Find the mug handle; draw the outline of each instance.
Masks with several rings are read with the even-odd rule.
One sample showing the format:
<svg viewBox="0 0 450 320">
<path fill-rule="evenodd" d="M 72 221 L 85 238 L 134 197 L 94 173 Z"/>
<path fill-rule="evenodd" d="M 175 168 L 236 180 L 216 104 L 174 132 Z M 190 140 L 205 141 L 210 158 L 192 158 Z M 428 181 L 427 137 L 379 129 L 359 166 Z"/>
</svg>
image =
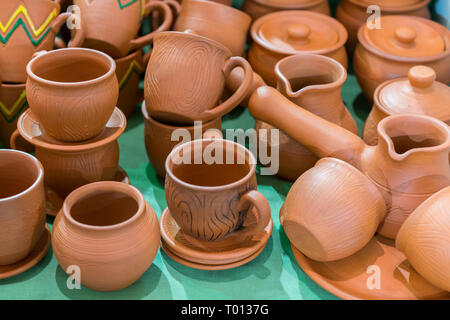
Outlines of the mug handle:
<svg viewBox="0 0 450 320">
<path fill-rule="evenodd" d="M 23 138 L 22 137 L 19 132 L 17 128 L 13 133 L 10 138 L 10 145 L 11 149 L 12 149 L 29 153 L 30 152 L 34 151 L 34 146 Z"/>
<path fill-rule="evenodd" d="M 86 35 L 83 23 L 80 24 L 80 28 L 75 30 L 75 34 L 73 38 L 69 42 L 67 46 L 62 39 L 57 39 L 56 36 L 64 24 L 68 19 L 73 17 L 76 18 L 72 13 L 68 12 L 64 12 L 59 15 L 51 25 L 51 30 L 54 35 L 55 39 L 54 43 L 56 48 L 60 49 L 66 47 L 81 47 L 85 39 Z"/>
<path fill-rule="evenodd" d="M 240 203 L 241 207 L 248 203 L 255 207 L 257 213 L 255 215 L 257 222 L 250 225 L 246 227 L 246 222 L 249 222 L 250 218 L 249 216 L 255 211 L 249 210 L 246 218 L 243 225 L 243 228 L 233 233 L 238 237 L 250 237 L 255 235 L 263 231 L 267 226 L 271 218 L 271 211 L 270 206 L 268 201 L 263 194 L 256 190 L 251 190 L 241 196 Z"/>
<path fill-rule="evenodd" d="M 161 0 L 170 6 L 168 7 L 171 7 L 173 15 L 174 13 L 176 17 L 177 16 L 178 16 L 181 10 L 181 4 L 175 0 Z M 160 22 L 159 15 L 156 13 L 152 15 L 152 29 L 157 29 L 158 27 L 161 23 Z M 158 0 L 150 0 L 153 1 L 160 1 Z"/>
<path fill-rule="evenodd" d="M 239 87 L 227 100 L 223 102 L 218 106 L 212 109 L 207 110 L 203 113 L 202 120 L 207 121 L 220 117 L 228 113 L 240 103 L 245 98 L 249 91 L 251 87 L 253 79 L 253 71 L 250 65 L 247 60 L 241 57 L 234 56 L 228 59 L 224 65 L 223 72 L 226 78 L 228 78 L 234 68 L 241 67 L 244 71 L 244 77 L 242 82 Z"/>
</svg>

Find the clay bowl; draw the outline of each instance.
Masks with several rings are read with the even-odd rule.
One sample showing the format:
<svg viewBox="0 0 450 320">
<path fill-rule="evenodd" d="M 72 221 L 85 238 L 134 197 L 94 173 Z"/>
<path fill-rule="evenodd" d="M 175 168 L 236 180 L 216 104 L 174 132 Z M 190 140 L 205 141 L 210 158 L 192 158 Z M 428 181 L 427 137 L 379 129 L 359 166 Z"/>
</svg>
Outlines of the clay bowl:
<svg viewBox="0 0 450 320">
<path fill-rule="evenodd" d="M 2 83 L 0 87 L 0 140 L 4 147 L 10 147 L 10 137 L 17 127 L 17 121 L 20 115 L 28 108 L 28 104 L 26 98 L 25 84 L 10 84 Z"/>
<path fill-rule="evenodd" d="M 160 239 L 160 233 L 158 219 L 152 207 L 147 203 L 139 190 L 127 184 L 116 182 L 98 182 L 81 187 L 70 194 L 66 199 L 63 206 L 54 223 L 52 238 L 52 246 L 56 259 L 64 271 L 69 272 L 68 266 L 79 266 L 81 274 L 81 283 L 88 288 L 99 291 L 113 291 L 125 288 L 136 282 L 151 265 L 158 251 Z"/>
<path fill-rule="evenodd" d="M 396 240 L 396 247 L 405 254 L 408 260 L 417 272 L 435 286 L 446 291 L 450 291 L 450 219 L 449 211 L 450 205 L 450 186 L 436 193 L 420 205 L 408 218 L 401 227 Z"/>
<path fill-rule="evenodd" d="M 312 11 L 328 15 L 332 14 L 327 0 L 270 0 L 266 1 L 262 0 L 244 0 L 242 10 L 252 17 L 253 20 L 257 19 L 263 16 L 273 12 L 285 10 L 303 10 Z"/>
<path fill-rule="evenodd" d="M 280 220 L 284 230 L 292 244 L 304 254 L 315 261 L 327 262 L 346 258 L 364 247 L 373 237 L 386 212 L 386 206 L 382 195 L 371 181 L 362 173 L 354 167 L 344 161 L 333 158 L 323 158 L 312 168 L 299 177 L 290 190 L 280 212 Z"/>
<path fill-rule="evenodd" d="M 30 61 L 27 67 L 28 77 L 26 87 L 28 101 L 31 109 L 46 132 L 57 140 L 70 142 L 83 141 L 97 136 L 104 128 L 115 108 L 118 97 L 118 81 L 115 73 L 116 65 L 113 59 L 104 53 L 90 49 L 76 48 L 62 49 L 40 54 Z"/>
</svg>

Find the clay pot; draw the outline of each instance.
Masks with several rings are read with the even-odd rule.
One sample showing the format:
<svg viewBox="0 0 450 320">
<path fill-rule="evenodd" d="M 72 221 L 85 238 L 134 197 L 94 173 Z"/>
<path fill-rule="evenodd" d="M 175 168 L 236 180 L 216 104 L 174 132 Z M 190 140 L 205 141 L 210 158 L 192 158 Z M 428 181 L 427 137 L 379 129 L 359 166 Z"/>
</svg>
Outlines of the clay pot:
<svg viewBox="0 0 450 320">
<path fill-rule="evenodd" d="M 117 141 L 118 137 L 122 134 L 126 126 L 126 118 L 120 110 L 116 108 L 102 133 L 94 138 L 80 143 L 67 143 L 56 140 L 50 137 L 40 125 L 38 121 L 30 110 L 25 111 L 19 119 L 17 126 L 18 128 L 11 138 L 11 146 L 14 148 L 19 148 L 18 141 L 19 135 L 28 142 L 35 146 L 35 154 L 42 164 L 45 170 L 45 181 L 46 185 L 55 191 L 59 196 L 64 197 L 77 188 L 89 183 L 108 180 L 112 180 L 116 174 L 118 169 L 119 155 L 119 147 Z"/>
<path fill-rule="evenodd" d="M 32 156 L 22 152 L 13 150 L 0 150 L 0 254 L 0 266 L 13 264 L 27 257 L 34 248 L 44 231 L 45 227 L 45 202 L 44 185 L 43 181 L 44 177 L 43 167 L 37 159 Z"/>
<path fill-rule="evenodd" d="M 180 31 L 191 30 L 198 34 L 218 42 L 230 49 L 233 56 L 240 56 L 244 55 L 248 31 L 251 22 L 251 18 L 246 14 L 241 11 L 228 6 L 210 1 L 198 0 L 184 0 L 181 6 L 181 10 L 174 27 L 174 31 Z"/>
<path fill-rule="evenodd" d="M 339 126 L 319 117 L 291 102 L 275 89 L 268 87 L 259 87 L 250 99 L 249 107 L 250 111 L 256 118 L 269 123 L 279 128 L 295 140 L 305 145 L 318 157 L 334 157 L 345 161 L 355 166 L 367 176 L 378 188 L 383 195 L 388 209 L 385 220 L 381 225 L 379 231 L 383 236 L 394 238 L 405 219 L 424 201 L 433 194 L 450 184 L 450 168 L 449 163 L 450 141 L 450 127 L 443 122 L 429 116 L 417 115 L 396 115 L 385 118 L 378 124 L 378 144 L 374 146 L 368 146 L 356 135 Z M 277 106 L 271 108 L 266 106 Z"/>
<path fill-rule="evenodd" d="M 133 112 L 137 105 L 143 98 L 142 94 L 140 94 L 139 89 L 140 76 L 145 70 L 146 66 L 144 62 L 142 52 L 141 50 L 138 50 L 125 57 L 115 60 L 116 66 L 116 74 L 119 84 L 119 96 L 117 106 L 125 115 L 128 118 Z"/>
<path fill-rule="evenodd" d="M 417 17 L 405 16 L 384 16 L 380 18 L 382 29 L 370 29 L 366 26 L 361 27 L 358 33 L 359 43 L 355 50 L 353 62 L 354 70 L 362 90 L 368 99 L 372 99 L 376 88 L 385 81 L 401 77 L 406 77 L 410 68 L 416 65 L 424 65 L 434 69 L 436 73 L 438 81 L 446 84 L 450 84 L 450 31 L 443 26 L 433 21 Z"/>
<path fill-rule="evenodd" d="M 158 176 L 164 178 L 166 174 L 165 167 L 165 162 L 167 157 L 175 146 L 186 141 L 187 137 L 190 140 L 201 138 L 203 133 L 208 130 L 213 128 L 221 130 L 221 118 L 215 119 L 201 124 L 201 128 L 197 129 L 193 126 L 174 126 L 157 121 L 148 115 L 145 104 L 145 101 L 142 105 L 142 113 L 144 117 L 145 131 L 145 144 L 148 157 Z M 180 134 L 175 133 L 173 132 L 178 130 Z M 189 137 L 182 135 L 188 133 Z M 179 131 L 184 130 L 184 132 Z"/>
<path fill-rule="evenodd" d="M 12 133 L 16 130 L 17 126 L 17 121 L 20 115 L 28 108 L 28 104 L 26 98 L 25 84 L 7 84 L 3 83 L 0 87 L 0 140 L 4 147 L 10 147 L 10 137 Z"/>
<path fill-rule="evenodd" d="M 371 145 L 376 145 L 378 140 L 377 130 L 377 126 L 380 120 L 390 115 L 399 114 L 423 114 L 431 116 L 443 121 L 450 125 L 450 111 L 449 107 L 450 95 L 450 88 L 445 84 L 435 81 L 436 75 L 434 70 L 425 66 L 415 66 L 408 71 L 408 78 L 401 78 L 386 81 L 376 89 L 374 96 L 374 105 L 364 127 L 364 138 L 365 142 Z"/>
<path fill-rule="evenodd" d="M 70 194 L 66 199 L 63 206 L 54 223 L 52 238 L 52 246 L 56 259 L 64 271 L 69 272 L 67 268 L 74 265 L 79 267 L 81 272 L 80 282 L 88 288 L 99 291 L 111 291 L 120 290 L 129 286 L 138 280 L 151 265 L 158 251 L 160 239 L 160 231 L 157 217 L 153 209 L 145 200 L 141 192 L 134 187 L 127 184 L 116 182 L 98 182 L 81 187 Z"/>
<path fill-rule="evenodd" d="M 70 142 L 87 140 L 100 134 L 113 113 L 118 97 L 118 83 L 115 72 L 116 65 L 113 59 L 104 53 L 90 49 L 76 48 L 56 50 L 40 54 L 31 60 L 27 67 L 28 78 L 26 86 L 27 98 L 31 109 L 47 133 L 58 140 Z"/>
<path fill-rule="evenodd" d="M 430 17 L 430 13 L 428 7 L 430 0 L 404 0 L 400 1 L 382 0 L 343 0 L 338 5 L 336 13 L 336 19 L 342 23 L 348 31 L 349 37 L 348 41 L 346 45 L 349 52 L 352 55 L 358 42 L 357 34 L 360 27 L 366 24 L 370 15 L 367 11 L 368 7 L 372 5 L 375 5 L 379 7 L 381 11 L 381 16 L 394 15 L 402 15 L 417 16 L 429 19 Z"/>
<path fill-rule="evenodd" d="M 253 20 L 257 19 L 263 16 L 273 12 L 284 10 L 303 10 L 312 11 L 323 14 L 327 15 L 331 14 L 330 6 L 327 0 L 259 0 L 244 0 L 244 3 L 242 9 L 245 12 L 250 15 Z"/>
<path fill-rule="evenodd" d="M 304 254 L 313 260 L 325 262 L 343 259 L 355 253 L 364 247 L 373 237 L 386 212 L 386 207 L 383 197 L 376 187 L 365 175 L 349 164 L 341 160 L 330 158 L 325 158 L 318 161 L 315 167 L 306 172 L 298 178 L 290 190 L 280 212 L 280 220 L 286 234 L 292 244 Z"/>
<path fill-rule="evenodd" d="M 450 221 L 449 217 L 450 199 L 450 186 L 435 194 L 419 206 L 410 216 L 405 222 L 399 232 L 396 241 L 396 247 L 404 253 L 414 269 L 432 284 L 446 291 L 450 291 Z"/>
<path fill-rule="evenodd" d="M 120 0 L 116 1 L 92 0 L 74 0 L 74 4 L 80 7 L 83 25 L 86 31 L 86 39 L 83 44 L 84 47 L 98 50 L 108 54 L 115 59 L 126 56 L 131 52 L 141 48 L 151 43 L 155 34 L 159 32 L 168 30 L 172 24 L 173 16 L 170 7 L 165 3 L 161 1 L 151 1 L 146 3 L 142 0 L 134 1 L 124 1 Z M 164 21 L 156 30 L 142 37 L 136 38 L 141 25 L 142 19 L 156 11 L 160 12 L 164 14 Z"/>
<path fill-rule="evenodd" d="M 177 32 L 164 32 L 155 36 L 154 46 L 152 52 L 146 74 L 144 91 L 147 110 L 150 116 L 160 121 L 168 123 L 191 124 L 197 120 L 207 121 L 221 117 L 237 106 L 245 97 L 250 87 L 252 78 L 252 70 L 248 62 L 241 57 L 232 57 L 229 49 L 217 42 L 196 34 Z M 237 67 L 242 67 L 245 71 L 245 79 L 239 89 L 227 100 L 219 104 L 225 85 L 225 81 L 232 70 Z"/>
<path fill-rule="evenodd" d="M 168 207 L 172 216 L 185 235 L 197 241 L 213 241 L 232 237 L 250 237 L 264 230 L 270 221 L 270 206 L 265 197 L 257 191 L 256 170 L 256 161 L 252 153 L 244 147 L 234 142 L 220 139 L 203 139 L 185 143 L 173 149 L 166 161 L 166 171 L 165 190 Z M 212 160 L 204 156 L 214 154 Z M 253 205 L 257 210 L 250 210 Z"/>
<path fill-rule="evenodd" d="M 347 55 L 344 46 L 347 39 L 347 32 L 343 26 L 336 20 L 328 16 L 314 12 L 302 11 L 282 11 L 269 14 L 256 20 L 251 27 L 251 36 L 254 41 L 249 50 L 248 57 L 250 63 L 255 72 L 259 74 L 269 86 L 275 86 L 277 81 L 274 69 L 277 62 L 287 56 L 304 53 L 310 53 L 328 56 L 334 59 L 343 65 L 346 70 L 348 64 L 347 59 Z"/>
<path fill-rule="evenodd" d="M 57 34 L 66 21 L 75 18 L 69 13 L 60 13 L 60 6 L 59 1 L 43 0 L 38 1 L 32 0 L 12 0 L 8 1 L 1 1 L 0 6 L 0 23 L 5 30 L 1 30 L 0 40 L 1 44 L 0 49 L 0 77 L 4 82 L 17 83 L 24 83 L 27 77 L 26 70 L 26 65 L 31 59 L 34 53 L 44 50 L 52 50 L 54 46 L 55 38 Z M 83 41 L 85 36 L 83 27 L 74 33 L 74 38 L 69 44 L 70 48 L 80 46 Z"/>
</svg>

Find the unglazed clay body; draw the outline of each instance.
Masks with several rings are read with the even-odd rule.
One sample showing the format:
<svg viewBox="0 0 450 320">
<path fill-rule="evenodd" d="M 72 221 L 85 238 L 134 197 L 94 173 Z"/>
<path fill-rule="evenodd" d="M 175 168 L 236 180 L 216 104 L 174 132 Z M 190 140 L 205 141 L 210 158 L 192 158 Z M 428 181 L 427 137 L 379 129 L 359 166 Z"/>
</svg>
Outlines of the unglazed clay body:
<svg viewBox="0 0 450 320">
<path fill-rule="evenodd" d="M 244 0 L 242 10 L 251 16 L 253 20 L 257 19 L 265 15 L 276 11 L 289 10 L 303 10 L 312 11 L 328 15 L 332 14 L 327 0 L 259 0 Z"/>
</svg>

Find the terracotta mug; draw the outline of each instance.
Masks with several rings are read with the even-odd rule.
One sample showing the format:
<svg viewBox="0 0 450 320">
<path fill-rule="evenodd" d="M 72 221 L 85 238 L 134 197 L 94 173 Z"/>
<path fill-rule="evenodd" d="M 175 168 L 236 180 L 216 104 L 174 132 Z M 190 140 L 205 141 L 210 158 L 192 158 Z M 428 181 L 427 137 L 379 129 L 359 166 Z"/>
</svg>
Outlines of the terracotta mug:
<svg viewBox="0 0 450 320">
<path fill-rule="evenodd" d="M 130 52 L 151 44 L 155 34 L 159 32 L 168 30 L 172 24 L 173 16 L 170 8 L 167 4 L 160 1 L 152 1 L 145 4 L 145 0 L 130 0 L 126 1 L 122 0 L 107 1 L 101 0 L 74 0 L 74 4 L 80 6 L 82 21 L 86 29 L 86 39 L 82 46 L 99 50 L 108 54 L 114 58 L 118 58 L 126 56 Z M 136 38 L 143 18 L 148 16 L 156 10 L 163 13 L 165 19 L 158 29 L 142 37 Z"/>
<path fill-rule="evenodd" d="M 101 133 L 114 110 L 118 97 L 118 81 L 115 73 L 116 65 L 113 59 L 104 53 L 94 50 L 81 48 L 58 49 L 50 52 L 40 53 L 31 60 L 27 67 L 28 78 L 26 86 L 27 98 L 31 109 L 46 132 L 57 140 L 71 142 L 87 140 L 96 136 Z"/>
<path fill-rule="evenodd" d="M 252 153 L 244 147 L 234 142 L 220 139 L 200 139 L 182 144 L 172 150 L 166 161 L 166 173 L 165 188 L 167 203 L 171 214 L 184 233 L 195 241 L 213 241 L 223 239 L 231 236 L 240 237 L 247 237 L 258 233 L 266 227 L 270 219 L 270 206 L 265 197 L 257 191 L 256 170 L 256 161 Z M 211 163 L 207 158 L 199 160 L 198 155 L 215 149 L 215 161 Z M 256 224 L 254 215 L 248 215 L 257 212 Z M 258 210 L 250 210 L 252 205 Z"/>
<path fill-rule="evenodd" d="M 0 266 L 13 264 L 27 257 L 29 253 L 33 250 L 44 231 L 45 225 L 45 216 L 44 172 L 42 166 L 38 160 L 32 156 L 22 152 L 13 150 L 0 150 L 0 261 Z"/>
<path fill-rule="evenodd" d="M 26 97 L 25 84 L 9 84 L 3 83 L 0 87 L 0 140 L 4 147 L 9 147 L 11 134 L 16 130 L 18 117 L 28 108 L 28 105 Z"/>
<path fill-rule="evenodd" d="M 155 36 L 155 40 L 145 78 L 144 94 L 149 115 L 162 122 L 187 124 L 191 124 L 197 120 L 207 121 L 221 117 L 237 106 L 245 97 L 252 83 L 253 73 L 249 63 L 241 57 L 232 57 L 229 49 L 215 41 L 199 35 L 185 32 L 164 32 Z M 237 67 L 242 67 L 245 71 L 245 76 L 241 86 L 236 90 L 230 98 L 223 102 L 219 103 L 225 87 L 225 82 L 231 71 Z"/>
<path fill-rule="evenodd" d="M 0 71 L 3 81 L 13 83 L 24 83 L 27 77 L 26 70 L 26 66 L 34 53 L 43 50 L 51 50 L 54 48 L 55 38 L 64 23 L 69 19 L 73 18 L 71 13 L 60 13 L 60 1 L 40 0 L 10 0 L 0 2 L 0 24 L 2 28 L 0 36 L 0 65 L 2 66 Z M 83 28 L 75 30 L 73 39 L 69 44 L 70 47 L 76 47 L 81 45 L 85 36 Z"/>
</svg>

